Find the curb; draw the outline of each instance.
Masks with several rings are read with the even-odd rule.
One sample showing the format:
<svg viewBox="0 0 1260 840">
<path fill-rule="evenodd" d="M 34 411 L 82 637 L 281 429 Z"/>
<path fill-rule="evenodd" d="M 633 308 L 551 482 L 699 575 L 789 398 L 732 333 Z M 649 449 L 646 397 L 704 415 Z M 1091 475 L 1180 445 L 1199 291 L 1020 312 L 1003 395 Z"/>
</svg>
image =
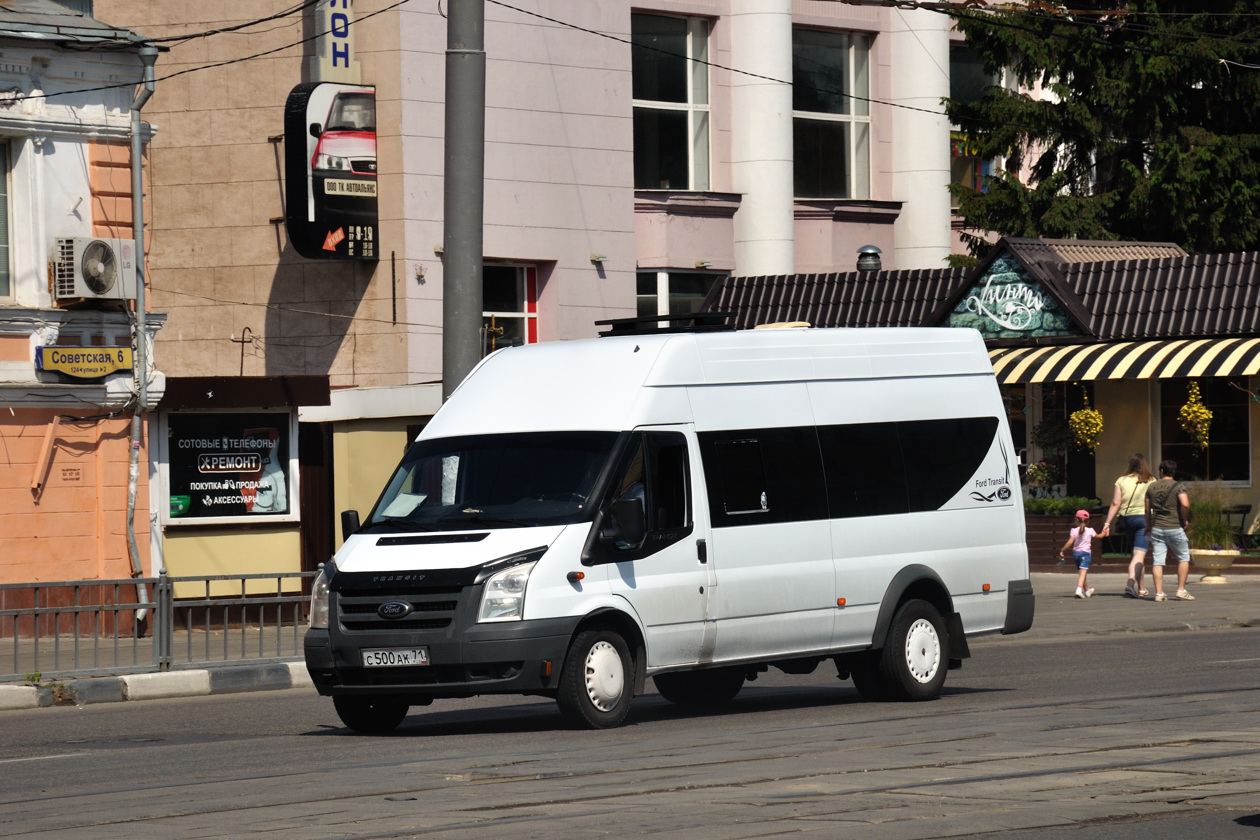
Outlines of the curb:
<svg viewBox="0 0 1260 840">
<path fill-rule="evenodd" d="M 150 700 L 314 687 L 303 661 L 249 666 L 228 666 L 220 668 L 134 674 L 112 677 L 75 679 L 65 682 L 56 694 L 78 706 L 101 703 Z M 57 697 L 50 687 L 0 685 L 0 711 L 31 709 L 56 705 Z"/>
</svg>

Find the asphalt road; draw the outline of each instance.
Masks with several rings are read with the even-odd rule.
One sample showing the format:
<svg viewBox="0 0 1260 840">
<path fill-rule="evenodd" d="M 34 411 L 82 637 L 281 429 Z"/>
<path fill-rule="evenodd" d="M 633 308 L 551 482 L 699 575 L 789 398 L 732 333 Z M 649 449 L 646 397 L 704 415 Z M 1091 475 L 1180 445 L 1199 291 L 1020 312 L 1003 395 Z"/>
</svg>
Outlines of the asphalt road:
<svg viewBox="0 0 1260 840">
<path fill-rule="evenodd" d="M 627 726 L 603 733 L 567 730 L 550 700 L 490 697 L 440 703 L 413 713 L 392 737 L 362 737 L 341 728 L 329 701 L 305 690 L 29 710 L 0 715 L 0 836 L 30 838 L 186 838 L 258 835 L 277 838 L 582 837 L 649 834 L 661 838 L 763 838 L 800 833 L 824 837 L 910 838 L 1001 836 L 1056 839 L 1202 837 L 1260 839 L 1260 629 L 1242 628 L 1043 638 L 1032 635 L 974 641 L 974 658 L 950 675 L 941 698 L 921 704 L 867 704 L 826 665 L 808 677 L 764 674 L 722 712 L 688 714 L 653 694 L 636 699 Z"/>
</svg>

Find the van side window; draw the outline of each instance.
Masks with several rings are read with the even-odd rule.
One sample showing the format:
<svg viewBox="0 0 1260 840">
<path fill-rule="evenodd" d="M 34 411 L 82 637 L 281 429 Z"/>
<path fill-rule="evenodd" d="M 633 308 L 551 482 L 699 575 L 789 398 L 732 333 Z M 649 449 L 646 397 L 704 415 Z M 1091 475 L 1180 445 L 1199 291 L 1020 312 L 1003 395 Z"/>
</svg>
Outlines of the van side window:
<svg viewBox="0 0 1260 840">
<path fill-rule="evenodd" d="M 648 514 L 648 527 L 653 530 L 668 530 L 690 527 L 689 483 L 686 439 L 682 435 L 670 433 L 649 433 L 647 437 L 650 459 L 648 498 L 652 501 Z"/>
<path fill-rule="evenodd" d="M 711 515 L 714 527 L 783 522 L 827 519 L 827 489 L 824 481 L 817 434 L 813 427 L 789 427 L 785 428 L 739 430 L 699 433 L 699 438 L 708 488 Z"/>
<path fill-rule="evenodd" d="M 906 471 L 910 511 L 936 510 L 957 494 L 972 477 L 991 449 L 998 426 L 997 417 L 972 417 L 899 423 L 904 452 L 927 453 L 926 457 L 908 459 Z"/>
<path fill-rule="evenodd" d="M 760 444 L 756 439 L 747 439 L 715 442 L 715 449 L 720 476 L 724 512 L 728 514 L 748 514 L 769 512 L 769 498 Z"/>
<path fill-rule="evenodd" d="M 989 452 L 999 424 L 996 416 L 829 426 L 819 428 L 832 519 L 937 510 L 957 494 L 972 477 Z"/>
<path fill-rule="evenodd" d="M 830 514 L 832 518 L 860 517 L 904 513 L 909 510 L 902 444 L 898 432 L 897 424 L 889 422 L 820 427 L 818 431 L 828 491 Z"/>
<path fill-rule="evenodd" d="M 667 432 L 635 433 L 622 459 L 622 468 L 613 486 L 613 499 L 639 498 L 643 501 L 647 537 L 642 547 L 617 546 L 616 553 L 619 559 L 634 559 L 649 555 L 675 542 L 690 533 L 692 526 L 689 473 L 686 438 L 681 433 Z"/>
</svg>

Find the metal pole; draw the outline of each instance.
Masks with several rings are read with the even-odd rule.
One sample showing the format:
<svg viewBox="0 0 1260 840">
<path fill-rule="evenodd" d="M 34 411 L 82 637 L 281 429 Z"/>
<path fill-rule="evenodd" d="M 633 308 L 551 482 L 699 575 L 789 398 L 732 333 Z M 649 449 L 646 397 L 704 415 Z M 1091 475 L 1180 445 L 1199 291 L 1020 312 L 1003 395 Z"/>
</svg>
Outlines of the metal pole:
<svg viewBox="0 0 1260 840">
<path fill-rule="evenodd" d="M 448 20 L 448 47 L 446 52 L 444 185 L 443 398 L 447 398 L 480 359 L 480 331 L 482 315 L 482 289 L 485 102 L 484 0 L 450 0 Z"/>
<path fill-rule="evenodd" d="M 147 408 L 147 367 L 143 197 L 141 124 L 140 111 L 153 93 L 155 80 L 154 66 L 159 50 L 154 44 L 144 44 L 139 49 L 139 57 L 143 65 L 143 79 L 130 107 L 131 127 L 131 168 L 132 214 L 137 282 L 135 302 L 135 348 L 134 359 L 137 396 L 131 423 L 126 532 L 132 578 L 141 576 L 142 572 L 134 525 L 139 473 L 139 457 L 143 418 Z M 138 602 L 148 603 L 147 591 L 143 584 L 137 584 Z M 137 611 L 136 620 L 143 620 L 145 610 Z"/>
</svg>

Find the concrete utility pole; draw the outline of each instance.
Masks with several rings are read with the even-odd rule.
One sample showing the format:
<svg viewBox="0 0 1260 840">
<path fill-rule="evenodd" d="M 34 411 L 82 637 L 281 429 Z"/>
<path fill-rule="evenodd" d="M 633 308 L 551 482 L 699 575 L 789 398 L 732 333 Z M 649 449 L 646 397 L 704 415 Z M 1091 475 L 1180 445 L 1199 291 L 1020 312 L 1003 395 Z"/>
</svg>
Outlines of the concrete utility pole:
<svg viewBox="0 0 1260 840">
<path fill-rule="evenodd" d="M 443 399 L 447 398 L 481 358 L 482 284 L 484 179 L 485 90 L 486 56 L 484 49 L 484 0 L 449 0 L 448 41 L 446 56 L 444 166 Z"/>
</svg>

